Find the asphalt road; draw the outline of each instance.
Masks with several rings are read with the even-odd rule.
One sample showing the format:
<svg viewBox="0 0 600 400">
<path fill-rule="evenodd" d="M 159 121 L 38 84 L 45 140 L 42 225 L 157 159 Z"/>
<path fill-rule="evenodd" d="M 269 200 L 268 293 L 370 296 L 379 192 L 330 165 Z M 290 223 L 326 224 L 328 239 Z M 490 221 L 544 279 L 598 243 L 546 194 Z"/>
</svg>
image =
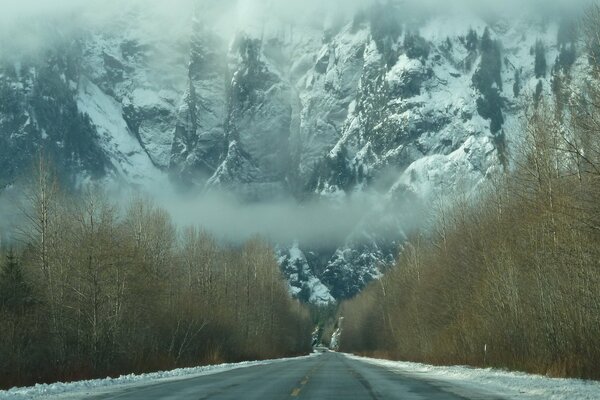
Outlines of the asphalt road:
<svg viewBox="0 0 600 400">
<path fill-rule="evenodd" d="M 95 396 L 85 395 L 89 399 L 143 399 L 202 400 L 206 399 L 225 400 L 316 399 L 318 400 L 343 399 L 370 400 L 374 399 L 435 400 L 475 399 L 488 400 L 502 400 L 498 396 L 482 393 L 430 379 L 425 375 L 411 375 L 348 358 L 341 354 L 328 352 L 318 356 L 237 369 L 215 374 L 167 382 L 161 382 L 139 387 L 131 387 L 110 393 Z"/>
</svg>

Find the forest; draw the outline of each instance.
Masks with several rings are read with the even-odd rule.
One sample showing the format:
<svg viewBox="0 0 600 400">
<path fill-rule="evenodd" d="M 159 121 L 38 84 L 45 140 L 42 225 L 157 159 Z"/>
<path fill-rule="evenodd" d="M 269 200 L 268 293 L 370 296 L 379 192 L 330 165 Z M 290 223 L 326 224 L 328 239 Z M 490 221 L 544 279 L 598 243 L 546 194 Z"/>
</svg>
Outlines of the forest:
<svg viewBox="0 0 600 400">
<path fill-rule="evenodd" d="M 137 372 L 146 372 L 211 363 L 273 358 L 309 352 L 312 326 L 306 307 L 290 297 L 271 247 L 258 237 L 236 246 L 222 244 L 201 229 L 193 227 L 177 229 L 167 212 L 141 196 L 134 196 L 126 206 L 113 202 L 105 191 L 90 187 L 75 195 L 62 190 L 60 182 L 49 163 L 41 157 L 28 184 L 21 212 L 23 221 L 13 234 L 14 239 L 10 247 L 4 243 L 0 253 L 0 388 L 58 381 L 67 381 Z"/>
<path fill-rule="evenodd" d="M 554 376 L 600 379 L 600 23 L 600 9 L 596 6 L 588 11 L 579 28 L 588 60 L 586 83 L 577 86 L 560 70 L 554 70 L 554 98 L 547 100 L 531 98 L 524 108 L 522 140 L 514 157 L 514 165 L 507 174 L 492 179 L 475 195 L 464 194 L 438 202 L 431 228 L 415 233 L 403 247 L 396 265 L 380 280 L 375 282 L 357 297 L 343 304 L 339 315 L 344 317 L 341 350 L 380 357 L 441 365 L 455 364 L 513 369 Z"/>
</svg>

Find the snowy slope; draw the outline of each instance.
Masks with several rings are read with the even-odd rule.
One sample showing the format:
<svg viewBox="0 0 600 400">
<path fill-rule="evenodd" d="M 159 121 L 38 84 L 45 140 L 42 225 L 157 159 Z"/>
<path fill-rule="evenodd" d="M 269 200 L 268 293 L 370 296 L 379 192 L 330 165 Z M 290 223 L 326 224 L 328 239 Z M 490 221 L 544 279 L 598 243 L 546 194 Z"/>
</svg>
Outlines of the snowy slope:
<svg viewBox="0 0 600 400">
<path fill-rule="evenodd" d="M 117 173 L 117 177 L 130 183 L 139 184 L 148 184 L 161 179 L 163 174 L 161 170 L 155 167 L 147 153 L 143 149 L 139 141 L 130 131 L 123 117 L 122 106 L 113 98 L 102 92 L 100 88 L 83 76 L 79 83 L 79 90 L 77 96 L 77 104 L 80 112 L 88 115 L 98 134 L 98 142 L 109 156 Z"/>
</svg>

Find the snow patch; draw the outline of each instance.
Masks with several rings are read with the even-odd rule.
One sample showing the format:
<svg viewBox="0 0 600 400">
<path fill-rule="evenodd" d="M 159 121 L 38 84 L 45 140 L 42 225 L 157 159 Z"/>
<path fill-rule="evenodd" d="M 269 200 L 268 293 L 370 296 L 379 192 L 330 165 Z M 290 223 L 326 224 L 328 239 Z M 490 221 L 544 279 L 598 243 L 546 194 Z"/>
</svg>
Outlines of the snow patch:
<svg viewBox="0 0 600 400">
<path fill-rule="evenodd" d="M 310 267 L 305 255 L 301 249 L 299 243 L 295 242 L 290 248 L 284 249 L 278 249 L 279 256 L 278 259 L 279 264 L 283 266 L 284 272 L 287 272 L 289 291 L 291 295 L 296 297 L 301 294 L 303 289 L 307 290 L 310 294 L 308 300 L 311 304 L 324 305 L 335 303 L 335 300 L 331 294 L 329 288 L 322 283 L 323 282 L 311 272 Z M 300 280 L 301 275 L 304 279 Z"/>
<path fill-rule="evenodd" d="M 147 154 L 138 141 L 130 131 L 123 117 L 123 111 L 121 105 L 115 100 L 104 92 L 87 78 L 82 78 L 79 85 L 79 90 L 77 98 L 77 103 L 79 111 L 89 116 L 92 123 L 95 127 L 99 136 L 99 142 L 112 161 L 118 176 L 136 184 L 145 184 L 167 179 L 161 171 L 155 167 Z"/>
</svg>

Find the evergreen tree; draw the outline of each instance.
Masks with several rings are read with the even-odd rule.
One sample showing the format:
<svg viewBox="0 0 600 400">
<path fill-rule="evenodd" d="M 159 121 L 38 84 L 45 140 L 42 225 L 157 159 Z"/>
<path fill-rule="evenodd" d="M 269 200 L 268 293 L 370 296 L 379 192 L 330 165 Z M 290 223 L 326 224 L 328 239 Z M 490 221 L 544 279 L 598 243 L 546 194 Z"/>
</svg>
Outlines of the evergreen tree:
<svg viewBox="0 0 600 400">
<path fill-rule="evenodd" d="M 430 52 L 429 45 L 425 39 L 418 35 L 418 33 L 406 33 L 404 41 L 404 46 L 406 54 L 409 58 L 414 59 L 426 60 L 428 57 Z"/>
<path fill-rule="evenodd" d="M 540 79 L 536 85 L 536 89 L 534 95 L 534 104 L 535 108 L 537 108 L 541 100 L 543 93 L 543 83 Z"/>
<path fill-rule="evenodd" d="M 480 48 L 482 52 L 487 52 L 491 50 L 494 46 L 494 41 L 491 37 L 491 33 L 490 32 L 489 27 L 486 27 L 483 34 L 481 39 Z"/>
<path fill-rule="evenodd" d="M 4 265 L 0 271 L 0 307 L 8 311 L 16 313 L 21 313 L 29 306 L 33 304 L 32 292 L 32 288 L 26 281 L 21 264 L 17 259 L 13 251 L 9 251 Z"/>
<path fill-rule="evenodd" d="M 476 52 L 479 45 L 479 39 L 477 33 L 474 29 L 471 28 L 468 33 L 466 37 L 466 41 L 465 45 L 466 49 L 470 52 Z"/>
<path fill-rule="evenodd" d="M 513 89 L 514 97 L 519 97 L 521 92 L 522 87 L 521 72 L 520 70 L 515 70 L 514 79 Z"/>
<path fill-rule="evenodd" d="M 491 38 L 490 30 L 486 28 L 480 42 L 481 60 L 479 67 L 473 76 L 473 85 L 480 91 L 481 96 L 477 101 L 478 112 L 482 117 L 490 120 L 491 124 L 491 131 L 494 135 L 499 132 L 504 122 L 502 110 L 503 100 L 501 96 L 502 86 L 502 62 L 500 44 Z"/>
<path fill-rule="evenodd" d="M 555 63 L 554 70 L 555 73 L 561 72 L 568 73 L 574 64 L 576 60 L 576 51 L 575 46 L 576 45 L 572 44 L 568 46 L 561 46 L 560 51 Z"/>
<path fill-rule="evenodd" d="M 542 78 L 546 76 L 547 71 L 546 50 L 545 46 L 541 40 L 537 40 L 535 47 L 535 65 L 534 69 L 536 78 Z"/>
<path fill-rule="evenodd" d="M 372 38 L 375 42 L 378 50 L 383 56 L 386 64 L 389 68 L 395 64 L 398 58 L 398 54 L 393 45 L 402 33 L 402 27 L 397 17 L 398 11 L 395 5 L 391 2 L 387 2 L 383 4 L 377 2 L 371 10 L 370 21 L 370 25 Z"/>
<path fill-rule="evenodd" d="M 502 90 L 502 79 L 501 75 L 502 67 L 502 63 L 500 45 L 498 42 L 492 39 L 489 29 L 487 27 L 483 35 L 480 43 L 481 59 L 480 67 L 473 77 L 474 85 L 483 93 L 487 92 L 495 84 L 499 90 Z"/>
<path fill-rule="evenodd" d="M 564 47 L 568 45 L 573 45 L 577 40 L 577 29 L 575 20 L 570 18 L 563 18 L 560 22 L 558 31 L 557 36 L 557 43 L 559 47 Z"/>
<path fill-rule="evenodd" d="M 490 120 L 490 129 L 493 134 L 499 133 L 504 123 L 504 119 L 502 111 L 502 107 L 503 101 L 498 89 L 492 89 L 485 96 L 478 98 L 476 102 L 479 114 L 484 118 Z"/>
</svg>

